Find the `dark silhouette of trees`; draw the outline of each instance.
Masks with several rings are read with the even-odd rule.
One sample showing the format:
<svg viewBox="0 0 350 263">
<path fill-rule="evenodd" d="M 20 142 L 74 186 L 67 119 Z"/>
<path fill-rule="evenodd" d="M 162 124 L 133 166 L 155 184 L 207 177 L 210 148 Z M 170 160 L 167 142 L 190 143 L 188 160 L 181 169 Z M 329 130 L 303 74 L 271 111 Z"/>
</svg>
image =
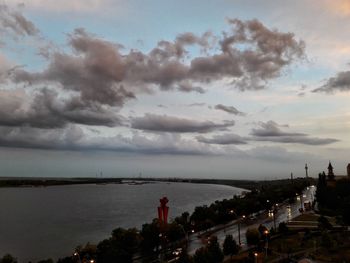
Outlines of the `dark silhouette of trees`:
<svg viewBox="0 0 350 263">
<path fill-rule="evenodd" d="M 246 232 L 246 237 L 247 243 L 248 245 L 252 245 L 257 246 L 259 244 L 260 240 L 260 234 L 258 229 L 252 228 L 248 228 Z"/>
<path fill-rule="evenodd" d="M 319 180 L 317 185 L 316 198 L 318 203 L 318 207 L 321 213 L 332 216 L 338 215 L 342 217 L 343 224 L 350 225 L 350 180 L 346 178 L 347 179 L 342 179 L 334 181 L 328 185 L 326 180 L 324 179 L 325 175 L 319 174 Z"/>
<path fill-rule="evenodd" d="M 188 255 L 187 251 L 185 251 L 183 250 L 180 254 L 177 260 L 176 259 L 176 263 L 193 263 L 193 259 L 192 257 Z"/>
<path fill-rule="evenodd" d="M 0 263 L 17 263 L 17 259 L 12 256 L 13 255 L 7 254 L 5 255 L 1 258 Z"/>
<path fill-rule="evenodd" d="M 238 254 L 239 250 L 239 246 L 237 244 L 235 240 L 234 240 L 232 235 L 226 235 L 223 245 L 223 251 L 224 255 L 230 255 L 231 262 L 232 260 L 232 256 Z"/>
<path fill-rule="evenodd" d="M 280 224 L 279 222 L 278 231 L 279 232 L 282 234 L 284 234 L 288 233 L 289 230 L 287 224 L 285 222 L 281 222 Z"/>
<path fill-rule="evenodd" d="M 151 254 L 156 250 L 157 250 L 160 245 L 160 230 L 159 223 L 157 219 L 155 219 L 149 224 L 145 224 L 142 226 L 141 235 L 142 239 L 141 244 L 142 253 L 145 254 Z"/>
<path fill-rule="evenodd" d="M 41 260 L 36 263 L 54 263 L 54 261 L 50 258 L 51 259 Z"/>
<path fill-rule="evenodd" d="M 221 263 L 224 257 L 223 253 L 217 240 L 217 236 L 213 236 L 209 239 L 207 247 L 204 247 L 197 249 L 193 258 L 194 263 Z"/>
<path fill-rule="evenodd" d="M 126 262 L 124 263 L 132 262 L 133 255 L 137 250 L 139 242 L 139 235 L 136 229 L 130 229 L 126 230 L 122 228 L 116 228 L 112 233 L 112 237 L 104 240 L 97 245 L 97 262 L 109 263 L 120 262 Z"/>
</svg>

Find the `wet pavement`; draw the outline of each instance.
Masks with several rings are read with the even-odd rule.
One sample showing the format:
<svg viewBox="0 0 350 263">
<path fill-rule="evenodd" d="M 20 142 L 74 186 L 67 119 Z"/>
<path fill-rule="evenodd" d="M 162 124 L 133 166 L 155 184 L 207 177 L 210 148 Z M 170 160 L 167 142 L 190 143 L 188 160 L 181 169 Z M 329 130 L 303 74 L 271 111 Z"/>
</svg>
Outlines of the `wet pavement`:
<svg viewBox="0 0 350 263">
<path fill-rule="evenodd" d="M 275 216 L 275 223 L 278 228 L 280 222 L 287 222 L 300 215 L 301 214 L 299 210 L 303 206 L 304 202 L 308 201 L 312 202 L 315 198 L 316 186 L 312 186 L 306 188 L 303 192 L 303 194 L 295 197 L 295 202 L 291 204 L 285 203 L 275 205 L 277 208 L 277 212 Z M 243 248 L 246 246 L 246 241 L 245 234 L 248 228 L 257 228 L 261 224 L 265 226 L 270 229 L 274 226 L 273 213 L 265 212 L 257 219 L 253 220 L 242 219 L 241 221 L 240 228 L 241 244 Z M 218 230 L 211 234 L 217 236 L 219 242 L 223 243 L 226 235 L 231 234 L 238 244 L 238 239 L 239 234 L 238 229 L 238 221 L 236 220 L 227 224 L 214 227 Z M 198 232 L 189 236 L 188 253 L 191 255 L 193 255 L 197 249 L 205 245 L 208 240 L 203 237 L 206 235 L 198 235 Z"/>
</svg>

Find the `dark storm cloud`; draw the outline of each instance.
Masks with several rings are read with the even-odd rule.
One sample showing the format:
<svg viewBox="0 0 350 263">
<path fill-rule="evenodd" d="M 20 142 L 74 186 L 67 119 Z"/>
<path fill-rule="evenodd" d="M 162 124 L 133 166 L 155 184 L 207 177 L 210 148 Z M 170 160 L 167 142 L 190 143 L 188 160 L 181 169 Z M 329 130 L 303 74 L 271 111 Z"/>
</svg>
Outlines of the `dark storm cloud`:
<svg viewBox="0 0 350 263">
<path fill-rule="evenodd" d="M 190 107 L 201 107 L 207 105 L 206 103 L 192 103 L 187 105 Z"/>
<path fill-rule="evenodd" d="M 331 138 L 323 138 L 311 137 L 307 134 L 303 133 L 288 132 L 282 131 L 280 127 L 289 127 L 285 125 L 279 125 L 275 122 L 271 121 L 265 122 L 267 123 L 261 122 L 259 124 L 260 128 L 256 129 L 252 129 L 251 135 L 254 135 L 248 140 L 257 141 L 263 141 L 283 143 L 296 143 L 308 145 L 325 145 L 333 143 L 339 141 L 339 140 Z"/>
<path fill-rule="evenodd" d="M 246 115 L 242 112 L 241 112 L 234 107 L 232 106 L 226 106 L 221 104 L 217 104 L 214 108 L 218 110 L 221 110 L 226 112 L 230 114 L 239 115 L 244 116 L 242 115 Z"/>
<path fill-rule="evenodd" d="M 224 153 L 216 148 L 212 148 L 190 141 L 182 139 L 180 135 L 174 134 L 164 133 L 148 138 L 135 132 L 131 137 L 125 137 L 121 135 L 106 138 L 102 137 L 91 138 L 86 140 L 83 130 L 77 126 L 72 125 L 66 128 L 54 129 L 45 129 L 26 127 L 0 127 L 0 147 L 25 148 L 49 150 L 92 151 L 104 151 L 125 152 L 147 154 L 189 155 L 218 155 Z"/>
<path fill-rule="evenodd" d="M 32 22 L 27 19 L 19 12 L 15 10 L 11 10 L 10 8 L 3 4 L 0 4 L 0 33 L 2 32 L 6 32 L 13 36 L 32 36 L 37 35 L 39 31 Z"/>
<path fill-rule="evenodd" d="M 47 89 L 41 89 L 43 90 L 37 91 L 32 101 L 26 101 L 29 99 L 23 94 L 16 94 L 10 91 L 4 92 L 0 92 L 0 126 L 22 126 L 42 128 L 48 129 L 53 128 L 61 128 L 65 126 L 69 123 L 92 125 L 114 126 L 121 125 L 123 118 L 118 115 L 107 107 L 103 107 L 99 104 L 90 103 L 89 105 L 81 101 L 79 97 L 73 97 L 67 100 L 59 100 L 57 92 Z"/>
<path fill-rule="evenodd" d="M 184 133 L 203 133 L 210 132 L 216 130 L 225 130 L 229 127 L 234 126 L 234 121 L 229 121 L 222 123 L 216 123 L 209 121 L 202 121 L 202 122 L 194 120 L 180 118 L 171 116 L 163 115 L 150 114 L 146 114 L 142 117 L 136 117 L 131 120 L 131 128 L 149 131 L 165 132 Z"/>
<path fill-rule="evenodd" d="M 268 137 L 264 137 L 254 138 L 255 141 L 265 141 L 283 143 L 295 143 L 309 145 L 325 145 L 337 142 L 340 140 L 329 138 L 322 138 L 310 137 L 306 135 L 304 136 L 298 136 L 294 137 L 292 136 Z"/>
<path fill-rule="evenodd" d="M 193 86 L 192 84 L 188 83 L 181 83 L 180 85 L 179 83 L 178 89 L 179 91 L 186 92 L 197 92 L 201 94 L 205 93 L 205 90 L 202 88 L 198 86 Z"/>
<path fill-rule="evenodd" d="M 196 137 L 197 141 L 204 143 L 211 144 L 225 145 L 229 145 L 233 144 L 235 145 L 244 144 L 248 143 L 245 140 L 245 139 L 238 135 L 234 134 L 225 134 L 221 135 L 215 135 L 211 138 L 207 138 L 202 136 L 198 136 Z"/>
<path fill-rule="evenodd" d="M 269 137 L 292 136 L 304 136 L 307 134 L 301 133 L 293 133 L 285 132 L 280 129 L 280 127 L 287 127 L 284 125 L 280 125 L 275 122 L 270 120 L 271 121 L 265 122 L 259 122 L 259 124 L 258 124 L 260 127 L 256 129 L 252 129 L 251 135 L 252 134 L 253 136 L 262 137 Z"/>
<path fill-rule="evenodd" d="M 46 149 L 58 149 L 65 150 L 72 149 L 76 148 L 76 144 L 83 136 L 83 131 L 78 127 L 72 126 L 67 129 L 43 129 L 27 127 L 0 127 L 0 146 L 3 147 L 25 148 Z"/>
<path fill-rule="evenodd" d="M 314 92 L 320 92 L 333 93 L 337 91 L 343 92 L 350 91 L 350 71 L 346 71 L 342 72 L 339 72 L 335 77 L 329 78 L 325 84 L 319 88 L 318 88 L 312 91 Z"/>
<path fill-rule="evenodd" d="M 22 70 L 18 70 L 14 76 L 15 82 L 26 82 L 31 84 L 56 82 L 64 89 L 79 92 L 82 101 L 87 102 L 95 102 L 112 106 L 121 106 L 129 99 L 135 98 L 133 92 L 126 90 L 120 82 L 125 75 L 125 71 L 120 53 L 118 51 L 118 46 L 108 42 L 94 38 L 77 29 L 70 39 L 70 44 L 78 56 L 74 56 L 61 53 L 56 53 L 52 55 L 52 59 L 47 69 L 39 73 L 32 73 Z"/>
</svg>

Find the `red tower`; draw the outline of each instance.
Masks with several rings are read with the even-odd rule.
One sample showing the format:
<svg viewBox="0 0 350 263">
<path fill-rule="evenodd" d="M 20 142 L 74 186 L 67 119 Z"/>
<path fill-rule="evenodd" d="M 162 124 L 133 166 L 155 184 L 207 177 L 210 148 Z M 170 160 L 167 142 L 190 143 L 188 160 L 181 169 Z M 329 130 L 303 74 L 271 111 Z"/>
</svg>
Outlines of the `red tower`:
<svg viewBox="0 0 350 263">
<path fill-rule="evenodd" d="M 167 224 L 168 216 L 169 207 L 165 205 L 167 204 L 169 200 L 168 201 L 167 197 L 164 197 L 160 199 L 160 206 L 158 208 L 158 218 L 161 223 Z"/>
</svg>

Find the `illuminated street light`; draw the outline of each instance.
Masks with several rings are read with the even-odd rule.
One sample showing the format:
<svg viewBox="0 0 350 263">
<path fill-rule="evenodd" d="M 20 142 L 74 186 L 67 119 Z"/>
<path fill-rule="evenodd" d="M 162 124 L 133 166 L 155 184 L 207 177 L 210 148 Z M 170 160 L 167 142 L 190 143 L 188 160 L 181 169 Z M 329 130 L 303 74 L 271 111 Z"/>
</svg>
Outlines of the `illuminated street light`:
<svg viewBox="0 0 350 263">
<path fill-rule="evenodd" d="M 269 231 L 266 229 L 264 232 L 266 240 L 265 249 L 265 257 L 267 257 L 268 249 L 268 237 Z"/>
<path fill-rule="evenodd" d="M 240 247 L 241 245 L 241 237 L 240 230 L 241 218 L 239 217 L 238 216 L 234 210 L 230 210 L 230 212 L 228 213 L 233 214 L 238 218 L 238 240 Z M 242 218 L 245 218 L 245 215 L 243 215 Z"/>
<path fill-rule="evenodd" d="M 81 261 L 80 254 L 78 252 L 74 252 L 73 256 L 74 255 L 76 257 L 78 257 L 78 262 L 81 263 Z"/>
</svg>

